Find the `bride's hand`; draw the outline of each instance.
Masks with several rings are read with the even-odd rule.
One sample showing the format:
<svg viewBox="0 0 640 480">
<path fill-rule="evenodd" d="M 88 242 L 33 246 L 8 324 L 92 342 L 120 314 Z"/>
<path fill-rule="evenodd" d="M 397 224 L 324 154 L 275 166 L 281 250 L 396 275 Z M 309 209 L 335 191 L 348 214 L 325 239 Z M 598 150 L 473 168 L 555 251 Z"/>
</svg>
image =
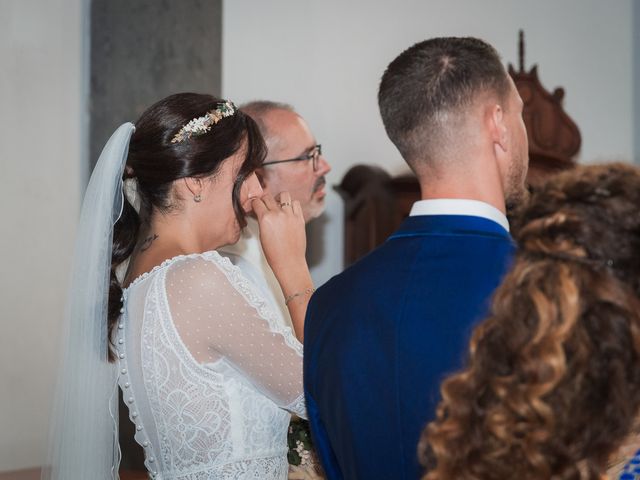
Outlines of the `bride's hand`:
<svg viewBox="0 0 640 480">
<path fill-rule="evenodd" d="M 302 342 L 304 337 L 304 320 L 308 301 L 313 290 L 313 284 L 305 258 L 306 242 L 305 223 L 299 201 L 292 201 L 289 192 L 282 192 L 276 200 L 268 194 L 251 202 L 259 223 L 260 238 L 265 255 L 281 287 L 289 311 L 296 336 Z"/>
<path fill-rule="evenodd" d="M 260 239 L 267 261 L 278 278 L 285 271 L 299 267 L 302 261 L 306 268 L 305 256 L 306 242 L 305 224 L 300 204 L 297 200 L 292 202 L 289 192 L 282 192 L 275 200 L 269 193 L 252 201 L 252 206 L 259 222 Z"/>
</svg>

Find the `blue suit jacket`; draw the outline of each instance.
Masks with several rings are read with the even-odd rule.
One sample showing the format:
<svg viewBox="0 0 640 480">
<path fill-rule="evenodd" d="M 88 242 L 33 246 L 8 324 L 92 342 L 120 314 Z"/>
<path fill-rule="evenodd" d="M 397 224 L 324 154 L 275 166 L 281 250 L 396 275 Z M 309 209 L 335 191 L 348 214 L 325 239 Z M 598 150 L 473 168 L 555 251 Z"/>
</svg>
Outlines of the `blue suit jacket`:
<svg viewBox="0 0 640 480">
<path fill-rule="evenodd" d="M 435 415 L 441 381 L 445 375 L 461 367 L 473 325 L 484 316 L 491 295 L 505 272 L 514 250 L 510 235 L 498 223 L 479 217 L 451 215 L 409 217 L 384 244 L 318 289 L 309 305 L 305 324 L 304 381 L 308 413 L 316 448 L 329 479 L 417 479 L 422 472 L 417 459 L 417 445 L 422 429 Z"/>
</svg>

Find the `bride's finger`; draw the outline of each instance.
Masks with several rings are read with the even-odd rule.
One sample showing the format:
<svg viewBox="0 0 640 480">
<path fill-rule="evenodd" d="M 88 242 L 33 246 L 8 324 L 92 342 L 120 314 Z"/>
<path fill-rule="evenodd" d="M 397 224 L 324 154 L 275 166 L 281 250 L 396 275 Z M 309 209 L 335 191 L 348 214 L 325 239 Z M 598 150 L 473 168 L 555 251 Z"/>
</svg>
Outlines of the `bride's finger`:
<svg viewBox="0 0 640 480">
<path fill-rule="evenodd" d="M 294 200 L 292 203 L 292 210 L 295 216 L 300 215 L 302 214 L 302 211 L 300 203 L 298 200 Z"/>
<path fill-rule="evenodd" d="M 291 207 L 291 197 L 290 193 L 285 191 L 280 193 L 277 200 L 279 202 L 279 206 L 282 208 L 286 208 Z"/>
<path fill-rule="evenodd" d="M 279 205 L 275 200 L 270 194 L 264 194 L 261 198 L 263 202 L 269 210 L 274 210 L 280 207 L 279 206 Z"/>
<path fill-rule="evenodd" d="M 261 198 L 256 197 L 252 199 L 251 204 L 253 210 L 258 218 L 259 219 L 261 219 L 264 214 L 268 211 L 268 209 L 264 202 Z"/>
</svg>

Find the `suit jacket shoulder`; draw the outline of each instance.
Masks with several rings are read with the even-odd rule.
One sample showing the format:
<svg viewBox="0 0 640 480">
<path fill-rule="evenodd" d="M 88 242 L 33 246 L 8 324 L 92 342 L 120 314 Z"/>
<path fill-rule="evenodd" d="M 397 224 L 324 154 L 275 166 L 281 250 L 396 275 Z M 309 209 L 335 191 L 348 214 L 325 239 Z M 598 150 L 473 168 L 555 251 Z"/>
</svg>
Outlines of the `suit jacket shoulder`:
<svg viewBox="0 0 640 480">
<path fill-rule="evenodd" d="M 309 304 L 305 328 L 305 389 L 315 403 L 327 438 L 319 440 L 329 442 L 344 478 L 417 478 L 420 473 L 416 452 L 420 431 L 433 415 L 439 398 L 439 383 L 445 375 L 461 366 L 471 329 L 485 314 L 489 299 L 506 269 L 514 249 L 508 233 L 496 223 L 479 217 L 443 215 L 411 217 L 381 246 L 318 289 Z"/>
</svg>

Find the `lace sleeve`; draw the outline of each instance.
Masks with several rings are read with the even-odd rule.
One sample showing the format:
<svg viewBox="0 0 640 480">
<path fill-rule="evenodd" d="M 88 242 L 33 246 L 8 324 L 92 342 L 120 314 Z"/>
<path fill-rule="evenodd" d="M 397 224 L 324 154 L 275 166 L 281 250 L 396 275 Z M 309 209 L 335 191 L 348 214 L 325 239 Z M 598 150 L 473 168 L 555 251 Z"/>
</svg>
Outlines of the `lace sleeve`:
<svg viewBox="0 0 640 480">
<path fill-rule="evenodd" d="M 174 265 L 167 271 L 165 288 L 173 322 L 183 342 L 194 358 L 201 363 L 213 363 L 224 357 L 259 390 L 281 407 L 305 417 L 302 377 L 302 346 L 293 335 L 290 329 L 278 326 L 273 311 L 255 287 L 244 278 L 239 269 L 212 251 L 213 256 L 191 257 Z"/>
</svg>

